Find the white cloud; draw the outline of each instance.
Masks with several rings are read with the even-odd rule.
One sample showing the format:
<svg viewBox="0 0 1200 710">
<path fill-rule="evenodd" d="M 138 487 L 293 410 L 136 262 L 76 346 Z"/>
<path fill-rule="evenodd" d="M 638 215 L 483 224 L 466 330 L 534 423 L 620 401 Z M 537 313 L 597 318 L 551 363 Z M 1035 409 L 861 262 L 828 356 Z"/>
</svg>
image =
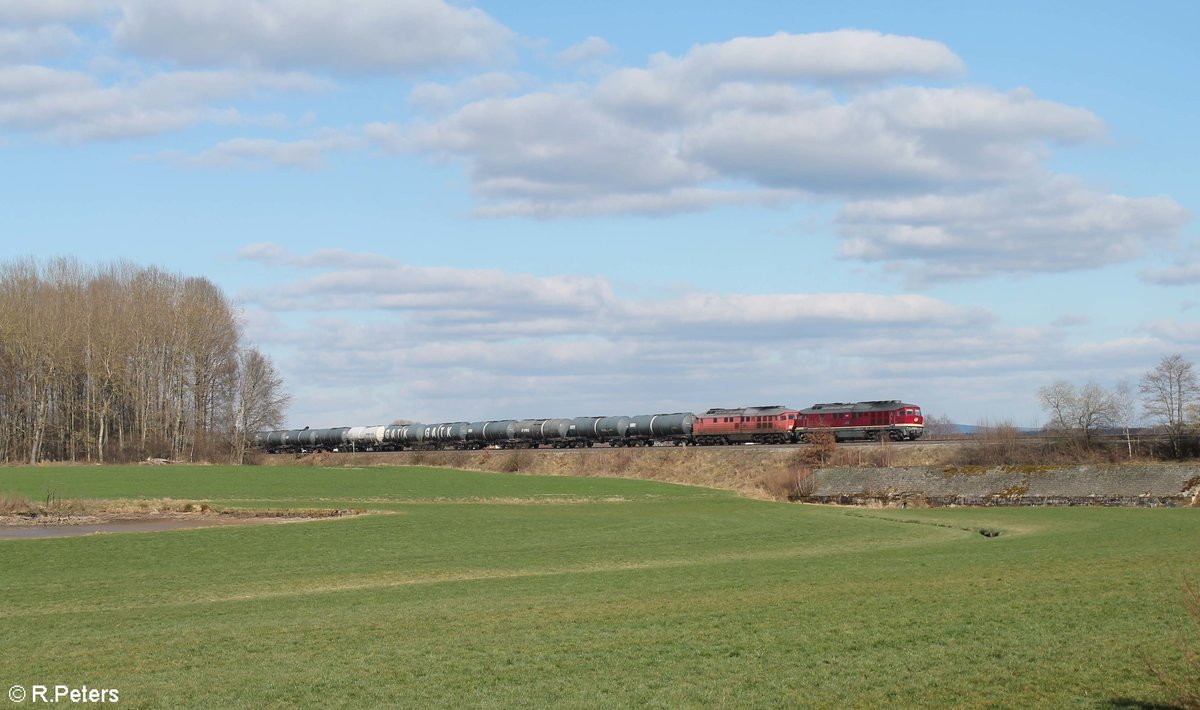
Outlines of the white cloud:
<svg viewBox="0 0 1200 710">
<path fill-rule="evenodd" d="M 1167 197 L 1131 198 L 1097 191 L 1068 178 L 1048 177 L 1040 180 L 963 194 L 939 194 L 849 202 L 837 220 L 845 241 L 841 250 L 845 256 L 866 261 L 880 261 L 910 269 L 913 276 L 930 279 L 973 277 L 1002 272 L 1058 272 L 1085 269 L 1131 260 L 1168 241 L 1190 217 L 1184 209 Z"/>
<path fill-rule="evenodd" d="M 411 131 L 412 144 L 424 150 L 447 156 L 470 156 L 472 184 L 482 195 L 506 198 L 537 198 L 552 201 L 618 192 L 656 191 L 697 184 L 711 174 L 705 167 L 679 159 L 670 137 L 617 120 L 599 111 L 584 98 L 567 93 L 542 92 L 509 99 L 491 99 L 473 103 L 439 122 L 419 126 Z"/>
<path fill-rule="evenodd" d="M 120 0 L 7 0 L 0 4 L 0 25 L 24 27 L 81 22 L 94 22 L 116 11 Z"/>
<path fill-rule="evenodd" d="M 561 52 L 558 57 L 560 61 L 571 64 L 594 62 L 611 54 L 613 50 L 612 46 L 603 38 L 596 36 L 589 36 L 587 39 Z"/>
<path fill-rule="evenodd" d="M 1200 322 L 1182 322 L 1175 320 L 1157 320 L 1145 324 L 1143 328 L 1149 335 L 1159 341 L 1167 343 L 1169 347 L 1164 347 L 1157 350 L 1157 354 L 1174 350 L 1194 349 L 1200 346 Z"/>
<path fill-rule="evenodd" d="M 79 46 L 80 40 L 71 30 L 62 26 L 49 25 L 30 29 L 16 29 L 0 28 L 0 62 L 30 59 L 64 54 Z"/>
<path fill-rule="evenodd" d="M 249 121 L 238 109 L 213 107 L 216 102 L 279 92 L 313 92 L 328 89 L 328 83 L 302 74 L 236 71 L 190 72 L 161 73 L 127 83 L 105 85 L 88 74 L 36 66 L 0 67 L 0 126 L 12 129 L 47 134 L 61 141 L 72 142 L 145 136 L 187 127 L 203 122 L 237 124 Z"/>
<path fill-rule="evenodd" d="M 696 46 L 679 61 L 662 54 L 654 58 L 655 68 L 669 67 L 675 71 L 708 79 L 743 79 L 845 81 L 876 81 L 891 77 L 911 75 L 942 77 L 957 75 L 964 71 L 964 65 L 954 53 L 941 43 L 909 36 L 887 35 L 872 31 L 841 30 L 832 32 L 801 34 L 778 33 L 768 37 L 740 37 L 724 42 Z"/>
<path fill-rule="evenodd" d="M 289 141 L 241 138 L 224 141 L 205 151 L 192 155 L 173 153 L 162 154 L 154 158 L 182 165 L 217 168 L 233 168 L 247 166 L 269 166 L 313 170 L 324 167 L 326 156 L 331 153 L 358 149 L 363 141 L 358 137 L 343 131 L 320 131 L 311 137 Z"/>
<path fill-rule="evenodd" d="M 1038 170 L 1042 140 L 1078 141 L 1099 136 L 1103 127 L 1089 112 L 1035 99 L 1026 92 L 1001 93 L 979 88 L 930 89 L 906 87 L 869 93 L 845 103 L 802 101 L 789 106 L 751 107 L 718 110 L 683 131 L 683 154 L 724 174 L 747 178 L 761 184 L 846 195 L 880 192 L 915 192 L 950 184 L 981 184 L 1019 178 Z"/>
<path fill-rule="evenodd" d="M 296 2 L 289 0 L 122 0 L 123 13 L 112 34 L 120 45 L 140 55 L 174 61 L 184 66 L 227 66 L 233 64 L 260 68 L 319 70 L 351 73 L 412 72 L 439 67 L 492 62 L 505 58 L 513 33 L 479 9 L 454 6 L 438 0 L 360 0 L 350 3 L 327 0 Z"/>
<path fill-rule="evenodd" d="M 666 214 L 732 204 L 781 204 L 821 196 L 840 199 L 930 193 L 973 186 L 978 189 L 1040 177 L 1048 144 L 1094 140 L 1104 135 L 1104 125 L 1091 112 L 1038 98 L 1026 90 L 1001 92 L 981 87 L 930 88 L 909 86 L 877 89 L 855 84 L 847 98 L 801 83 L 840 78 L 881 78 L 897 74 L 950 75 L 961 71 L 961 62 L 940 43 L 867 32 L 845 31 L 818 35 L 779 35 L 700 46 L 678 59 L 660 54 L 647 67 L 616 70 L 595 83 L 559 86 L 517 96 L 472 101 L 437 120 L 410 125 L 372 124 L 367 137 L 384 150 L 417 151 L 464 161 L 483 215 L 553 217 L 623 213 Z M 438 96 L 446 106 L 456 98 L 448 87 Z M 895 60 L 900 47 L 913 50 L 907 61 Z"/>
<path fill-rule="evenodd" d="M 464 103 L 489 97 L 511 94 L 521 87 L 526 80 L 521 76 L 500 72 L 490 72 L 470 77 L 452 84 L 422 83 L 413 88 L 409 95 L 409 104 L 428 111 L 446 111 Z"/>
<path fill-rule="evenodd" d="M 1186 263 L 1178 263 L 1169 267 L 1144 269 L 1140 273 L 1142 280 L 1151 284 L 1174 286 L 1200 284 L 1200 261 Z"/>
<path fill-rule="evenodd" d="M 689 339 L 694 341 L 729 340 L 751 336 L 765 340 L 813 341 L 850 331 L 903 329 L 915 326 L 945 328 L 986 323 L 991 316 L 981 310 L 958 307 L 921 295 L 885 296 L 863 293 L 749 295 L 696 293 L 665 299 L 635 301 L 618 297 L 607 279 L 573 275 L 538 277 L 494 270 L 417 267 L 398 263 L 388 257 L 328 250 L 305 256 L 292 255 L 277 245 L 255 244 L 238 254 L 243 259 L 321 272 L 280 287 L 243 293 L 245 300 L 279 311 L 379 311 L 402 318 L 407 332 L 417 331 L 433 340 L 508 340 L 524 337 L 576 337 Z"/>
</svg>

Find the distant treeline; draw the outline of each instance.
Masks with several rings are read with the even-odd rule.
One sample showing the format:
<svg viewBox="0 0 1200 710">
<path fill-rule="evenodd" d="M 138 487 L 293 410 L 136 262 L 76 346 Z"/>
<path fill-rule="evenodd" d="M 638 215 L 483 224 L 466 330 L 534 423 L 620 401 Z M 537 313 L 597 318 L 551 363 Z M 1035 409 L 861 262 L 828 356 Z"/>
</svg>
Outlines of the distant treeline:
<svg viewBox="0 0 1200 710">
<path fill-rule="evenodd" d="M 197 460 L 238 460 L 245 451 L 247 433 L 280 425 L 287 402 L 281 379 L 268 358 L 242 344 L 239 326 L 230 302 L 211 281 L 124 263 L 89 268 L 72 259 L 59 259 L 43 264 L 29 259 L 0 263 L 0 460 L 34 463 L 43 460 L 123 461 L 151 457 Z"/>
</svg>

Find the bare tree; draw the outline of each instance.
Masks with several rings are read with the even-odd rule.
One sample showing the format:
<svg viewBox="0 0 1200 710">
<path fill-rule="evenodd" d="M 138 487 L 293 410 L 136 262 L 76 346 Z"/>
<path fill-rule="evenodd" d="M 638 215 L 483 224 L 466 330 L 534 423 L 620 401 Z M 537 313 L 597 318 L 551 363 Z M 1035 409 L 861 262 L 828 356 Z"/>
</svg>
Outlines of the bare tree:
<svg viewBox="0 0 1200 710">
<path fill-rule="evenodd" d="M 958 428 L 947 415 L 940 416 L 925 417 L 924 434 L 928 439 L 939 440 L 961 438 L 962 436 Z"/>
<path fill-rule="evenodd" d="M 1038 397 L 1042 407 L 1050 417 L 1050 427 L 1071 436 L 1078 437 L 1084 447 L 1090 447 L 1094 433 L 1100 429 L 1113 426 L 1118 417 L 1118 403 L 1114 396 L 1098 384 L 1091 381 L 1078 389 L 1065 380 L 1058 380 L 1052 384 L 1039 388 Z"/>
<path fill-rule="evenodd" d="M 1163 357 L 1158 365 L 1142 377 L 1140 388 L 1143 397 L 1143 410 L 1146 416 L 1165 425 L 1174 457 L 1179 458 L 1183 456 L 1188 410 L 1188 405 L 1200 398 L 1200 385 L 1192 363 L 1178 354 Z"/>
<path fill-rule="evenodd" d="M 1115 407 L 1115 425 L 1121 429 L 1125 437 L 1127 448 L 1128 458 L 1133 459 L 1132 436 L 1131 432 L 1136 420 L 1136 407 L 1130 383 L 1123 379 L 1117 383 L 1113 394 Z"/>
<path fill-rule="evenodd" d="M 234 420 L 233 425 L 234 457 L 237 462 L 242 462 L 251 436 L 256 432 L 276 428 L 282 425 L 285 411 L 291 398 L 283 389 L 283 380 L 269 357 L 262 355 L 255 347 L 239 350 L 237 380 L 234 402 Z"/>
<path fill-rule="evenodd" d="M 269 363 L 244 363 L 239 356 L 240 331 L 228 299 L 210 282 L 125 263 L 91 269 L 66 257 L 42 264 L 29 259 L 0 263 L 0 461 L 102 460 L 154 456 L 209 458 L 231 451 L 243 370 L 252 374 L 263 369 L 270 375 L 267 401 L 286 402 L 281 381 Z"/>
</svg>

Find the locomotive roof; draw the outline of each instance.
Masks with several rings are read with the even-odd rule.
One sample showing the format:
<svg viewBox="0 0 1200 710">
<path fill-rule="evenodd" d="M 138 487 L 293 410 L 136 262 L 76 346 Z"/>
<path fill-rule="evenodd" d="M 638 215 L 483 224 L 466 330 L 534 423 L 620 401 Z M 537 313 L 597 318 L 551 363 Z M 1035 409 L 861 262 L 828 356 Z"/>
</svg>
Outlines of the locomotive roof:
<svg viewBox="0 0 1200 710">
<path fill-rule="evenodd" d="M 784 405 L 773 405 L 769 406 L 746 407 L 740 408 L 711 408 L 704 414 L 709 415 L 719 415 L 728 416 L 732 415 L 745 416 L 757 416 L 776 415 L 795 410 Z"/>
<path fill-rule="evenodd" d="M 854 403 L 819 403 L 801 411 L 801 413 L 808 414 L 857 412 L 886 411 L 911 407 L 916 409 L 917 405 L 906 403 L 899 400 L 882 400 L 878 401 L 869 401 Z"/>
</svg>

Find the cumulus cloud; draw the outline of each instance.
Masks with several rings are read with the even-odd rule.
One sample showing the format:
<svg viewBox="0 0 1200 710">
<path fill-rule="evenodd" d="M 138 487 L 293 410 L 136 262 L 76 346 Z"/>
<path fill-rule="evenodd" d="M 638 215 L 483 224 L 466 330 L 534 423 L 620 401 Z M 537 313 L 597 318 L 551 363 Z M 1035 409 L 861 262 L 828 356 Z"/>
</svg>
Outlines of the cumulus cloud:
<svg viewBox="0 0 1200 710">
<path fill-rule="evenodd" d="M 673 214 L 729 205 L 785 205 L 800 201 L 841 201 L 842 254 L 921 279 L 970 278 L 1004 272 L 1052 272 L 1091 268 L 1135 259 L 1172 238 L 1190 217 L 1171 197 L 1129 197 L 1093 188 L 1074 178 L 1049 174 L 1044 165 L 1054 147 L 1104 139 L 1105 124 L 1089 110 L 1041 98 L 1026 89 L 1002 91 L 982 86 L 889 85 L 901 76 L 941 80 L 962 74 L 962 61 L 940 42 L 846 29 L 829 33 L 740 38 L 696 47 L 681 56 L 655 55 L 645 66 L 616 69 L 594 82 L 549 87 L 529 93 L 472 100 L 442 92 L 443 105 L 462 100 L 441 117 L 409 125 L 377 123 L 366 129 L 368 141 L 385 151 L 420 151 L 441 160 L 461 160 L 478 200 L 476 215 L 551 218 L 613 214 Z"/>
<path fill-rule="evenodd" d="M 333 2 L 329 0 L 299 3 L 282 0 L 220 0 L 198 3 L 175 0 L 20 0 L 0 5 L 0 62 L 32 61 L 27 65 L 0 66 L 0 128 L 44 134 L 65 142 L 128 139 L 188 128 L 199 123 L 262 123 L 229 102 L 260 98 L 264 94 L 302 94 L 331 87 L 332 83 L 312 75 L 403 74 L 505 61 L 514 34 L 481 10 L 433 0 Z M 324 139 L 316 136 L 289 144 L 274 139 L 232 139 L 189 159 L 193 165 L 262 163 L 314 166 L 313 147 Z M 81 48 L 90 54 L 89 71 L 59 69 L 36 64 Z M 495 91 L 496 77 L 462 81 L 461 98 L 477 98 Z M 116 47 L 132 59 L 122 65 L 106 53 Z M 151 69 L 144 60 L 163 60 L 165 69 Z"/>
<path fill-rule="evenodd" d="M 872 31 L 840 30 L 832 32 L 801 34 L 778 33 L 769 37 L 739 37 L 725 42 L 699 45 L 678 61 L 665 55 L 658 55 L 651 61 L 656 67 L 707 78 L 745 78 L 791 80 L 803 79 L 827 81 L 876 81 L 891 77 L 910 75 L 941 77 L 957 75 L 964 71 L 964 64 L 949 48 L 938 42 L 909 36 L 887 35 Z"/>
<path fill-rule="evenodd" d="M 741 176 L 761 184 L 799 188 L 816 192 L 851 195 L 873 192 L 911 192 L 932 189 L 948 184 L 986 184 L 1026 175 L 1037 168 L 1042 140 L 1080 141 L 1102 134 L 1100 123 L 1091 113 L 1035 99 L 1026 92 L 1001 93 L 977 88 L 933 89 L 907 87 L 868 94 L 843 104 L 834 102 L 800 102 L 784 108 L 718 110 L 683 133 L 684 154 L 727 175 Z"/>
<path fill-rule="evenodd" d="M 613 50 L 612 46 L 603 38 L 596 36 L 591 36 L 583 41 L 570 47 L 559 54 L 559 60 L 566 63 L 575 64 L 594 62 L 611 54 Z"/>
<path fill-rule="evenodd" d="M 671 137 L 617 120 L 599 111 L 584 98 L 570 94 L 541 92 L 510 99 L 490 99 L 473 103 L 440 122 L 418 126 L 411 132 L 412 143 L 424 150 L 447 156 L 470 156 L 470 173 L 474 187 L 484 195 L 513 198 L 539 198 L 550 201 L 621 192 L 645 192 L 695 185 L 711 174 L 705 167 L 679 158 L 671 144 Z"/>
<path fill-rule="evenodd" d="M 1102 121 L 1086 110 L 1038 98 L 1026 90 L 1002 92 L 982 87 L 877 86 L 860 82 L 904 75 L 947 77 L 962 71 L 961 61 L 943 45 L 925 40 L 849 30 L 831 33 L 745 38 L 696 47 L 681 58 L 658 55 L 645 67 L 615 70 L 591 85 L 558 86 L 522 95 L 469 101 L 436 120 L 410 125 L 374 124 L 367 137 L 384 149 L 417 151 L 464 162 L 483 215 L 559 216 L 693 211 L 726 204 L 771 204 L 820 196 L 832 199 L 935 193 L 950 187 L 982 189 L 1039 175 L 1049 144 L 1092 141 L 1105 135 Z M 859 81 L 836 94 L 819 85 L 842 79 Z"/>
<path fill-rule="evenodd" d="M 963 194 L 938 194 L 848 202 L 837 219 L 844 241 L 841 253 L 850 258 L 911 266 L 925 279 L 966 278 L 1001 272 L 1057 272 L 1092 268 L 1131 260 L 1168 241 L 1190 217 L 1184 209 L 1167 197 L 1133 198 L 1101 192 L 1064 177 L 1047 177 L 1036 181 Z"/>
<path fill-rule="evenodd" d="M 235 71 L 173 72 L 157 74 L 125 83 L 105 84 L 89 74 L 29 65 L 0 67 L 0 125 L 10 129 L 48 134 L 64 142 L 127 138 L 151 135 L 204 122 L 238 124 L 248 120 L 238 109 L 217 106 L 213 103 L 267 93 L 313 92 L 327 89 L 328 83 L 303 74 Z"/>
<path fill-rule="evenodd" d="M 695 340 L 730 339 L 748 335 L 775 340 L 811 340 L 850 330 L 886 330 L 920 325 L 956 327 L 988 321 L 991 315 L 978 309 L 961 308 L 921 295 L 884 296 L 866 293 L 805 294 L 801 293 L 763 295 L 695 293 L 659 300 L 631 300 L 618 297 L 607 279 L 582 275 L 536 276 L 492 270 L 419 267 L 399 263 L 387 257 L 329 250 L 307 255 L 293 255 L 277 245 L 256 244 L 241 251 L 239 258 L 294 268 L 317 269 L 320 273 L 295 280 L 287 286 L 243 293 L 243 298 L 277 311 L 325 312 L 368 309 L 402 315 L 407 327 L 438 334 L 436 339 L 508 339 L 525 336 L 682 337 Z"/>
<path fill-rule="evenodd" d="M 9 0 L 0 4 L 0 24 L 12 27 L 27 27 L 43 25 L 66 24 L 78 22 L 93 22 L 117 11 L 119 7 L 119 0 Z"/>
<path fill-rule="evenodd" d="M 285 70 L 299 69 L 353 73 L 411 72 L 440 67 L 491 62 L 505 57 L 514 34 L 480 9 L 451 5 L 441 0 L 361 0 L 351 3 L 323 0 L 299 3 L 288 0 L 208 0 L 199 3 L 186 0 L 121 0 L 122 13 L 112 34 L 118 43 L 133 52 L 194 67 L 238 65 Z"/>
<path fill-rule="evenodd" d="M 498 72 L 490 72 L 467 78 L 461 81 L 450 84 L 434 83 L 430 82 L 422 83 L 413 88 L 409 95 L 409 104 L 428 111 L 445 111 L 465 102 L 513 93 L 525 82 L 524 78 L 513 74 Z"/>
<path fill-rule="evenodd" d="M 47 56 L 56 56 L 66 53 L 80 45 L 80 39 L 67 27 L 51 25 L 28 29 L 10 29 L 0 28 L 0 62 L 29 59 Z"/>
<path fill-rule="evenodd" d="M 164 153 L 150 158 L 181 165 L 217 168 L 232 168 L 248 166 L 269 166 L 310 170 L 315 170 L 324 166 L 326 156 L 332 153 L 358 149 L 363 141 L 358 136 L 339 131 L 320 131 L 312 137 L 289 141 L 270 139 L 230 139 L 198 154 Z"/>
<path fill-rule="evenodd" d="M 368 115 L 351 127 L 311 129 L 308 135 L 225 136 L 205 151 L 164 151 L 150 157 L 191 166 L 319 169 L 333 152 L 367 149 L 382 157 L 405 151 L 463 165 L 476 200 L 475 215 L 486 217 L 561 218 L 601 215 L 668 215 L 727 206 L 786 206 L 807 200 L 841 203 L 842 255 L 922 279 L 969 278 L 1002 272 L 1045 272 L 1090 268 L 1134 259 L 1174 236 L 1189 217 L 1171 198 L 1114 195 L 1066 177 L 1049 175 L 1044 164 L 1055 146 L 1103 139 L 1105 125 L 1090 112 L 1028 92 L 949 83 L 964 74 L 963 61 L 940 41 L 860 30 L 832 32 L 743 37 L 696 46 L 681 55 L 654 54 L 642 66 L 621 68 L 570 84 L 538 84 L 533 77 L 494 70 L 456 81 L 419 82 L 407 94 L 421 118 L 404 122 Z M 295 127 L 295 121 L 276 112 L 258 116 L 246 103 L 352 88 L 318 76 L 401 74 L 498 63 L 514 46 L 514 33 L 480 10 L 435 0 L 353 2 L 265 0 L 45 0 L 0 6 L 0 62 L 97 47 L 122 49 L 135 60 L 161 60 L 170 71 L 96 55 L 89 72 L 29 64 L 0 64 L 0 128 L 71 142 L 147 137 L 201 125 Z M 562 61 L 589 62 L 612 50 L 602 38 L 592 37 L 563 52 Z M 1183 264 L 1142 274 L 1155 283 L 1188 283 L 1195 268 Z"/>
<path fill-rule="evenodd" d="M 1157 320 L 1145 324 L 1143 328 L 1148 335 L 1158 341 L 1170 343 L 1177 345 L 1176 349 L 1186 348 L 1190 349 L 1200 346 L 1200 322 L 1183 322 L 1175 320 Z"/>
<path fill-rule="evenodd" d="M 1200 261 L 1186 263 L 1179 263 L 1169 267 L 1144 269 L 1140 273 L 1142 280 L 1148 283 L 1160 285 L 1174 286 L 1200 284 Z"/>
</svg>

